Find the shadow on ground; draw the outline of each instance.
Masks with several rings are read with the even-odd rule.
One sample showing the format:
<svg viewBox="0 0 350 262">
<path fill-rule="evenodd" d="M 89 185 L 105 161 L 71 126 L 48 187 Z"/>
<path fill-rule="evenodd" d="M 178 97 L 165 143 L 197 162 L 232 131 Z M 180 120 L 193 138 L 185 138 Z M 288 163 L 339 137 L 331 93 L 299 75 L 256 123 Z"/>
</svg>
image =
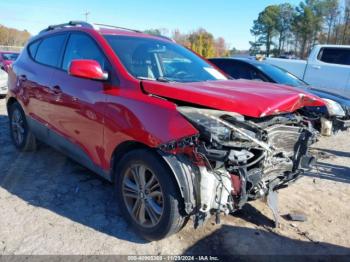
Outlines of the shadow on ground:
<svg viewBox="0 0 350 262">
<path fill-rule="evenodd" d="M 305 173 L 305 176 L 317 178 L 330 180 L 332 181 L 346 183 L 350 183 L 350 167 L 337 165 L 328 163 L 320 162 L 319 161 L 315 167 L 314 166 L 313 172 L 311 172 Z"/>
<path fill-rule="evenodd" d="M 241 218 L 241 219 L 253 224 L 257 226 L 268 227 L 274 227 L 275 225 L 274 221 L 269 218 L 266 216 L 253 206 L 248 203 L 240 210 L 236 211 L 233 215 L 235 217 Z"/>
<path fill-rule="evenodd" d="M 324 256 L 337 255 L 350 255 L 350 249 L 332 244 L 319 242 L 319 243 L 297 240 L 285 237 L 273 232 L 263 230 L 224 225 L 212 234 L 200 240 L 186 250 L 183 254 L 186 255 L 202 255 L 204 250 L 206 250 L 206 255 L 221 256 L 221 255 L 242 256 L 236 261 L 255 261 L 262 258 L 267 261 L 275 261 L 288 260 L 288 257 L 257 257 L 257 255 L 289 255 L 297 256 L 299 262 L 306 255 L 310 255 L 323 256 L 321 257 L 311 257 L 311 261 L 326 261 Z"/>
<path fill-rule="evenodd" d="M 335 157 L 341 158 L 345 158 L 350 157 L 350 152 L 346 152 L 342 151 L 327 149 L 315 148 L 311 148 L 311 154 L 315 156 L 318 161 L 316 165 L 311 172 L 307 172 L 305 175 L 309 177 L 313 177 L 317 178 L 330 180 L 332 181 L 346 183 L 350 183 L 350 167 L 346 166 L 339 165 L 332 163 L 332 159 Z"/>
<path fill-rule="evenodd" d="M 317 150 L 321 155 L 321 159 L 322 158 L 322 154 L 327 156 L 328 154 L 328 157 L 336 156 L 341 157 L 350 157 L 350 152 L 346 152 L 342 151 L 328 149 L 314 148 L 313 149 L 313 150 Z"/>
<path fill-rule="evenodd" d="M 37 152 L 23 153 L 19 153 L 14 147 L 11 142 L 8 130 L 8 117 L 0 114 L 0 186 L 12 194 L 18 196 L 29 204 L 35 206 L 45 208 L 67 218 L 106 234 L 128 241 L 142 244 L 147 242 L 136 235 L 121 216 L 116 202 L 113 196 L 113 185 L 76 163 L 65 157 L 65 156 L 45 145 L 40 145 Z"/>
</svg>

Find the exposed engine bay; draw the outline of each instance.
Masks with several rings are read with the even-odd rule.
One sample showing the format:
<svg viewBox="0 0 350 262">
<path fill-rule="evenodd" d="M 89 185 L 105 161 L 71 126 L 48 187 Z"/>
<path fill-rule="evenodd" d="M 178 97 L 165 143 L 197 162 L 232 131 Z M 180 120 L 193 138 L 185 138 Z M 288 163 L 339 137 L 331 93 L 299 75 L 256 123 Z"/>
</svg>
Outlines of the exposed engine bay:
<svg viewBox="0 0 350 262">
<path fill-rule="evenodd" d="M 210 215 L 215 214 L 217 223 L 220 223 L 220 213 L 232 213 L 242 208 L 248 201 L 266 198 L 274 214 L 277 225 L 276 204 L 276 191 L 286 186 L 297 179 L 304 171 L 309 169 L 315 161 L 314 157 L 308 154 L 308 147 L 315 142 L 317 133 L 312 126 L 304 117 L 294 113 L 283 114 L 261 118 L 247 118 L 237 113 L 183 106 L 177 110 L 200 131 L 197 136 L 189 137 L 179 141 L 174 141 L 161 146 L 161 151 L 177 155 L 177 160 L 183 163 L 182 169 L 191 169 L 186 174 L 190 189 L 185 197 L 186 212 L 195 216 L 195 226 L 201 225 Z"/>
</svg>

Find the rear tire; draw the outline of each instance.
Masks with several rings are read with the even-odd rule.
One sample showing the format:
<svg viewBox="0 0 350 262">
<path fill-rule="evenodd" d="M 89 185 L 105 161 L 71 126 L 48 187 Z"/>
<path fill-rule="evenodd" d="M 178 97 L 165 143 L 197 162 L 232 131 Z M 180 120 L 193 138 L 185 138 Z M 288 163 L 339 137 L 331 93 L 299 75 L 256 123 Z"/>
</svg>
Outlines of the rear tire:
<svg viewBox="0 0 350 262">
<path fill-rule="evenodd" d="M 17 149 L 23 152 L 34 151 L 36 150 L 37 142 L 35 137 L 31 131 L 26 120 L 25 114 L 20 104 L 16 102 L 10 106 L 9 111 L 9 116 L 10 132 L 11 138 L 13 143 Z"/>
<path fill-rule="evenodd" d="M 126 219 L 136 230 L 140 235 L 149 240 L 159 240 L 178 232 L 185 225 L 186 218 L 183 214 L 183 201 L 177 184 L 169 168 L 155 152 L 145 149 L 139 149 L 127 153 L 119 162 L 116 167 L 116 193 L 121 211 Z"/>
</svg>

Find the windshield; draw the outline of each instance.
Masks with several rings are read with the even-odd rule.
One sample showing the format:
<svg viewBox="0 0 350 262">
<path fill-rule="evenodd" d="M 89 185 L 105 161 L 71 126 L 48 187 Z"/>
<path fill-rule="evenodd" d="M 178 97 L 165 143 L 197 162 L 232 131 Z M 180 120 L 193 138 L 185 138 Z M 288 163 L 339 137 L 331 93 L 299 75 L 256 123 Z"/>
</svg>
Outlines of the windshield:
<svg viewBox="0 0 350 262">
<path fill-rule="evenodd" d="M 18 55 L 17 53 L 2 53 L 2 58 L 5 60 L 15 61 L 17 59 Z"/>
<path fill-rule="evenodd" d="M 273 79 L 276 83 L 281 84 L 289 85 L 295 87 L 299 87 L 307 85 L 306 83 L 289 72 L 278 67 L 266 64 L 261 64 L 257 65 L 258 70 L 259 69 L 268 76 Z"/>
<path fill-rule="evenodd" d="M 197 82 L 215 80 L 228 80 L 223 74 L 214 68 L 204 60 L 185 48 L 175 43 L 163 41 L 155 39 L 135 37 L 124 36 L 106 35 L 105 37 L 130 74 L 139 79 L 146 79 L 162 81 L 187 82 Z"/>
</svg>

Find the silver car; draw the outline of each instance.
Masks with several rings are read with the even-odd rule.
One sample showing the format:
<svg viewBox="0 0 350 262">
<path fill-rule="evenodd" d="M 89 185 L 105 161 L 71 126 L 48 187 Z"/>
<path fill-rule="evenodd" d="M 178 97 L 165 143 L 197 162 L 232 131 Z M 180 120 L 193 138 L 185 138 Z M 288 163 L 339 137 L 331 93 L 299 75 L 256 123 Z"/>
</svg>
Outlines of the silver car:
<svg viewBox="0 0 350 262">
<path fill-rule="evenodd" d="M 6 72 L 2 70 L 0 70 L 0 98 L 4 97 L 7 93 L 8 89 L 7 84 L 8 80 L 8 76 Z"/>
</svg>

